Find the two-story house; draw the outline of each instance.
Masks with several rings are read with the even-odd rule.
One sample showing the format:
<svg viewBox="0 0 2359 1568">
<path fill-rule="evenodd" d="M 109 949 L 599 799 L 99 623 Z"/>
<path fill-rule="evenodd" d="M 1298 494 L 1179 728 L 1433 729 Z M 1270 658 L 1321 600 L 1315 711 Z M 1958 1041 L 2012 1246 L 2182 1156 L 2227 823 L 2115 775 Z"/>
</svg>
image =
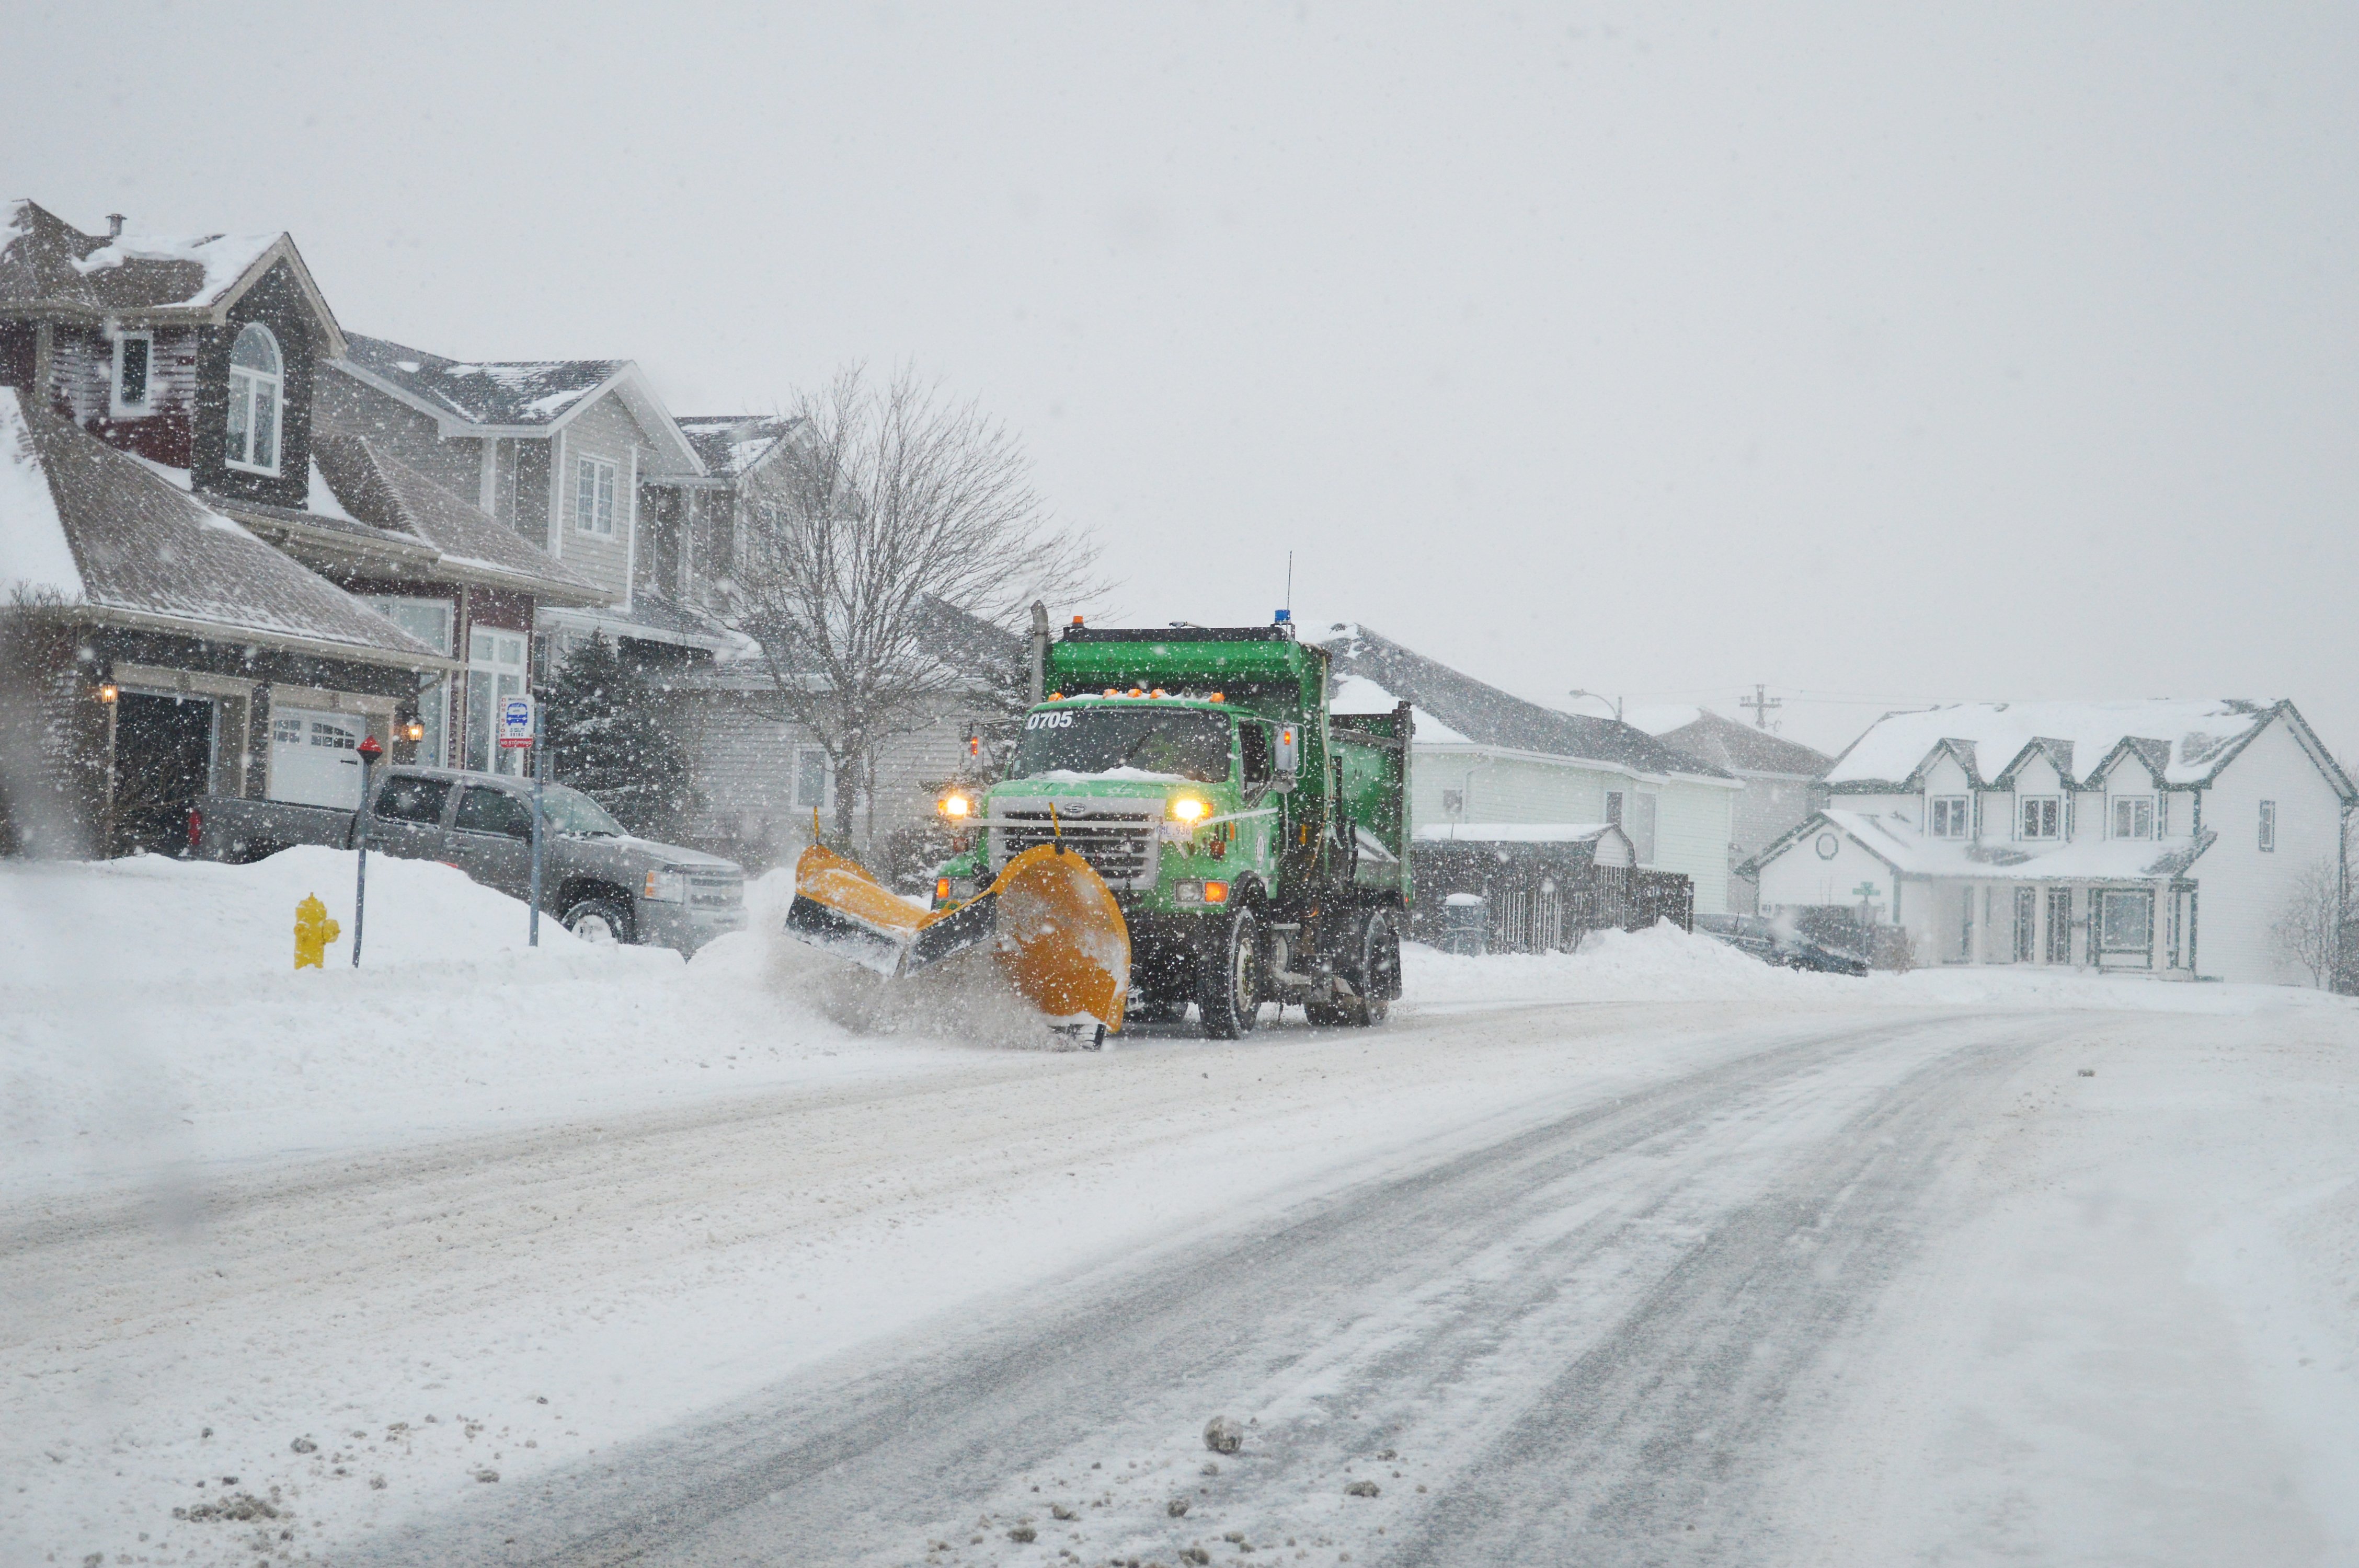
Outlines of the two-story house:
<svg viewBox="0 0 2359 1568">
<path fill-rule="evenodd" d="M 1763 914 L 1843 905 L 1905 929 L 1919 963 L 2065 965 L 2166 976 L 2281 983 L 2308 978 L 2273 946 L 2269 930 L 2305 872 L 2323 863 L 2343 875 L 2343 825 L 2359 795 L 2291 703 L 2224 699 L 1962 705 L 1886 716 L 1833 762 L 1825 777 L 1829 805 L 1769 846 L 1746 869 L 1758 879 Z"/>
<path fill-rule="evenodd" d="M 1658 708 L 1630 713 L 1630 721 L 1675 751 L 1706 763 L 1735 779 L 1741 786 L 1733 808 L 1727 911 L 1747 914 L 1757 912 L 1758 886 L 1741 870 L 1761 850 L 1810 816 L 1819 804 L 1820 783 L 1832 759 L 1811 748 L 1755 725 L 1744 724 L 1701 708 Z"/>
<path fill-rule="evenodd" d="M 482 595 L 462 642 L 473 677 L 495 684 L 547 677 L 548 668 L 594 633 L 603 633 L 634 663 L 651 670 L 679 669 L 742 645 L 709 611 L 701 592 L 696 545 L 729 505 L 729 483 L 712 475 L 635 363 L 627 360 L 467 362 L 353 334 L 322 382 L 321 421 L 336 434 L 365 438 L 381 453 L 472 501 L 476 508 L 602 591 L 603 603 L 566 605 Z"/>
<path fill-rule="evenodd" d="M 1530 845 L 1550 839 L 1588 849 L 1605 827 L 1617 828 L 1640 870 L 1683 874 L 1691 881 L 1695 909 L 1718 912 L 1727 904 L 1733 805 L 1741 786 L 1720 768 L 1672 749 L 1627 723 L 1536 705 L 1434 661 L 1354 622 L 1305 626 L 1303 637 L 1324 643 L 1332 655 L 1336 712 L 1388 712 L 1397 701 L 1408 701 L 1416 708 L 1410 808 L 1418 839 Z"/>
<path fill-rule="evenodd" d="M 325 492 L 311 457 L 316 366 L 344 348 L 341 330 L 288 235 L 180 237 L 82 231 L 27 200 L 0 207 L 0 724 L 15 742 L 0 805 L 10 843 L 111 852 L 182 843 L 187 804 L 208 791 L 338 804 L 357 799 L 357 744 L 368 734 L 389 745 L 413 712 L 419 687 L 455 669 L 449 656 L 264 540 L 242 519 L 267 514 L 304 527 Z M 429 563 L 433 554 L 390 535 L 374 544 Z M 321 518 L 362 543 L 378 532 L 344 519 Z"/>
</svg>

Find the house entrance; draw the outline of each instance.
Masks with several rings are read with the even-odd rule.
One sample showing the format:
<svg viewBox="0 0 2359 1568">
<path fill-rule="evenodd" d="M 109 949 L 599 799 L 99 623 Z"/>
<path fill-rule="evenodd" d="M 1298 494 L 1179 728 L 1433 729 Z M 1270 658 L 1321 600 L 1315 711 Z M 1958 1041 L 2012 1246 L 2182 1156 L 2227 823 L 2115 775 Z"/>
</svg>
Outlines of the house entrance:
<svg viewBox="0 0 2359 1568">
<path fill-rule="evenodd" d="M 118 697 L 115 715 L 114 799 L 108 850 L 116 856 L 138 850 L 168 855 L 186 850 L 188 810 L 210 787 L 217 705 L 209 697 L 150 694 L 125 690 Z"/>
<path fill-rule="evenodd" d="M 2068 888 L 2056 888 L 2047 891 L 2046 961 L 2050 964 L 2068 965 L 2072 962 L 2072 892 Z"/>
</svg>

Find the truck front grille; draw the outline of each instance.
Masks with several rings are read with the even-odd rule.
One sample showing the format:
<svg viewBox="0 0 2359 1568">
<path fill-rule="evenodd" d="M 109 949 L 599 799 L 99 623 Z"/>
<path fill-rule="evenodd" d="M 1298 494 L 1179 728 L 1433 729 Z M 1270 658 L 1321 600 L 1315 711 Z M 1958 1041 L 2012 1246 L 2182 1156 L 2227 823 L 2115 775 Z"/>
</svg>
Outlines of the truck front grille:
<svg viewBox="0 0 2359 1568">
<path fill-rule="evenodd" d="M 1110 888 L 1133 888 L 1152 883 L 1156 875 L 1157 815 L 1147 813 L 1112 813 L 1076 803 L 1072 810 L 1059 803 L 1057 824 L 1065 848 L 1080 852 Z M 1016 855 L 1054 838 L 1049 810 L 1043 809 L 1006 809 L 997 814 L 1005 825 L 990 828 L 990 862 L 995 875 Z"/>
<path fill-rule="evenodd" d="M 689 903 L 692 907 L 712 908 L 735 908 L 743 903 L 743 879 L 735 876 L 707 874 L 691 874 L 689 880 Z"/>
</svg>

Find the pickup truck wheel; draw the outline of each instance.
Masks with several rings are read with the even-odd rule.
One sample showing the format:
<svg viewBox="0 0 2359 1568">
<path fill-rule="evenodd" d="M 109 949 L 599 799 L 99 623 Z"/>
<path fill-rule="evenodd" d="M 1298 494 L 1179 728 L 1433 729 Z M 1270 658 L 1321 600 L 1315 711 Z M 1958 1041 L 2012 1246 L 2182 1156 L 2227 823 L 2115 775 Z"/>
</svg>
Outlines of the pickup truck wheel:
<svg viewBox="0 0 2359 1568">
<path fill-rule="evenodd" d="M 576 902 L 564 912 L 560 922 L 579 938 L 595 944 L 606 943 L 627 944 L 634 940 L 630 913 L 614 900 L 605 896 L 592 896 Z"/>
<path fill-rule="evenodd" d="M 1204 970 L 1198 1000 L 1203 1033 L 1212 1039 L 1237 1039 L 1255 1029 L 1261 1000 L 1262 963 L 1257 923 L 1249 909 L 1238 908 L 1215 939 Z"/>
</svg>

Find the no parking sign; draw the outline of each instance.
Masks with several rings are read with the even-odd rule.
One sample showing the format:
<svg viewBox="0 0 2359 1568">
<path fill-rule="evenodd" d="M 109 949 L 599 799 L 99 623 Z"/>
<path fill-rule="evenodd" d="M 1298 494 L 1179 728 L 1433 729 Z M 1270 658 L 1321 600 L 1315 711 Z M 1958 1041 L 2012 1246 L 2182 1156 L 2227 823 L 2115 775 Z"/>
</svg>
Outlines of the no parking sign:
<svg viewBox="0 0 2359 1568">
<path fill-rule="evenodd" d="M 498 743 L 502 749 L 529 748 L 534 743 L 535 734 L 534 699 L 528 697 L 516 697 L 502 699 L 499 706 Z"/>
</svg>

